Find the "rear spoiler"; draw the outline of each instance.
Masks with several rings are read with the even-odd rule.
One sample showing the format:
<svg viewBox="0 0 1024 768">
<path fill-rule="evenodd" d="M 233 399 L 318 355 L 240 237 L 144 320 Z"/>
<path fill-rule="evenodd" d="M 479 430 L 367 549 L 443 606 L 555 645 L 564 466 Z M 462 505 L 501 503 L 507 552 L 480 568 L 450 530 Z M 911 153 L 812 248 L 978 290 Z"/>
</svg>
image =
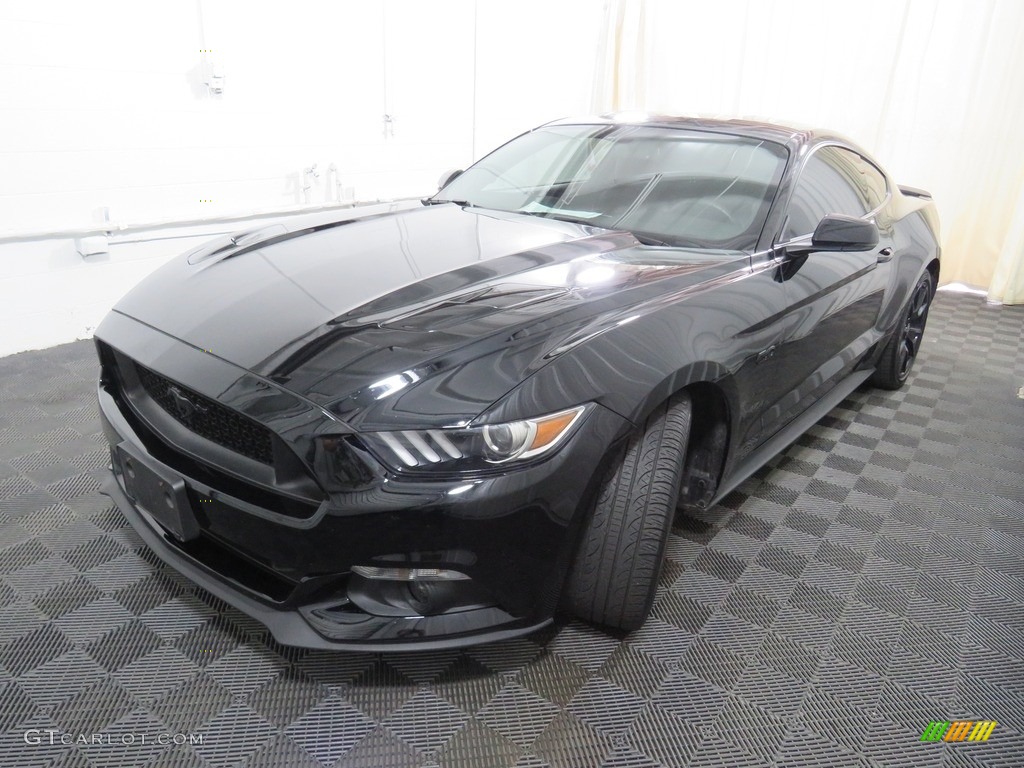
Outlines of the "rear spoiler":
<svg viewBox="0 0 1024 768">
<path fill-rule="evenodd" d="M 909 186 L 899 185 L 899 189 L 903 195 L 922 199 L 931 200 L 932 198 L 930 193 L 921 189 Z"/>
</svg>

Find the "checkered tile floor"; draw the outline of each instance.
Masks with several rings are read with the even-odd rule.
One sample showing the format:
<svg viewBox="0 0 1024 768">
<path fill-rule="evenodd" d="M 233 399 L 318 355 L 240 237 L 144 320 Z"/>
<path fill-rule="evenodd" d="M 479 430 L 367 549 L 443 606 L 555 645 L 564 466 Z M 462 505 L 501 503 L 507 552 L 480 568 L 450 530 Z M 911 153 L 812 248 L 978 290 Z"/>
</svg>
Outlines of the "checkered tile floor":
<svg viewBox="0 0 1024 768">
<path fill-rule="evenodd" d="M 861 389 L 719 506 L 698 518 L 680 518 L 673 533 L 654 615 L 641 630 L 623 639 L 574 621 L 526 639 L 461 651 L 405 655 L 310 652 L 277 646 L 260 626 L 188 582 L 157 561 L 96 488 L 107 457 L 93 405 L 94 354 L 89 341 L 0 359 L 0 766 L 505 766 L 916 766 L 1024 766 L 1024 401 L 1016 396 L 1024 381 L 1024 308 L 988 308 L 978 298 L 939 294 L 912 384 L 899 394 Z M 930 720 L 998 720 L 986 743 L 922 743 L 918 739 Z"/>
</svg>

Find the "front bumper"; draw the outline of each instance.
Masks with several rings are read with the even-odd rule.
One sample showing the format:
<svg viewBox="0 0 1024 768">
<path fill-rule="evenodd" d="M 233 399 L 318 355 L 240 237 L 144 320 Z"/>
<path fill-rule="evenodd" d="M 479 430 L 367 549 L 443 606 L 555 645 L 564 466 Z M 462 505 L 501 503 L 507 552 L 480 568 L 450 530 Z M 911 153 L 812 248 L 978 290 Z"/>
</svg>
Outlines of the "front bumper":
<svg viewBox="0 0 1024 768">
<path fill-rule="evenodd" d="M 277 641 L 285 645 L 309 648 L 362 651 L 435 650 L 498 641 L 530 633 L 551 623 L 551 617 L 533 624 L 515 620 L 509 615 L 496 612 L 463 623 L 477 625 L 476 629 L 467 630 L 457 619 L 445 627 L 444 616 L 412 618 L 377 617 L 366 614 L 352 616 L 362 625 L 350 638 L 335 639 L 314 629 L 312 624 L 298 611 L 275 608 L 250 596 L 247 590 L 227 580 L 201 563 L 184 555 L 168 541 L 167 534 L 129 499 L 113 472 L 102 483 L 101 492 L 109 496 L 150 549 L 165 562 L 205 590 L 265 625 Z M 324 629 L 330 630 L 330 622 L 325 622 Z"/>
<path fill-rule="evenodd" d="M 546 461 L 498 477 L 426 482 L 390 477 L 369 491 L 330 494 L 311 518 L 291 518 L 253 507 L 252 498 L 242 501 L 206 477 L 192 476 L 159 460 L 146 445 L 153 442 L 133 426 L 135 415 L 101 383 L 98 394 L 103 427 L 112 447 L 112 472 L 103 487 L 149 547 L 163 560 L 214 595 L 266 625 L 276 639 L 285 645 L 370 651 L 448 648 L 494 641 L 532 632 L 552 621 L 574 551 L 581 515 L 592 498 L 608 446 L 624 434 L 628 425 L 620 416 L 595 406 L 573 437 Z M 390 610 L 374 613 L 349 596 L 354 584 L 351 565 L 379 563 L 454 567 L 467 574 L 483 599 L 432 615 Z M 198 527 L 198 536 L 183 543 L 127 493 L 117 449 L 120 445 L 157 472 L 181 479 L 185 485 L 180 495 Z"/>
</svg>

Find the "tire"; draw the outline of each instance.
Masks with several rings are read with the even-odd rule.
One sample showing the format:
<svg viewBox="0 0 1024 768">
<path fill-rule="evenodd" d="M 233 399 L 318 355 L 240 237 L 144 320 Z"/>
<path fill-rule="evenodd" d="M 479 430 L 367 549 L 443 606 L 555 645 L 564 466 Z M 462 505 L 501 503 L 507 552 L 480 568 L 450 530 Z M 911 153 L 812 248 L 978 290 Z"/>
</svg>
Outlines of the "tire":
<svg viewBox="0 0 1024 768">
<path fill-rule="evenodd" d="M 914 361 L 919 353 L 929 309 L 934 293 L 933 281 L 930 273 L 925 271 L 912 292 L 898 323 L 884 349 L 875 372 L 869 382 L 880 389 L 897 390 L 903 387 L 910 373 Z"/>
<path fill-rule="evenodd" d="M 639 628 L 648 616 L 653 602 L 665 547 L 677 504 L 691 422 L 691 402 L 688 394 L 682 393 L 663 404 L 648 418 L 643 430 L 630 438 L 624 453 L 603 480 L 592 514 L 582 535 L 579 549 L 567 586 L 567 606 L 581 619 L 612 628 L 630 631 Z"/>
</svg>

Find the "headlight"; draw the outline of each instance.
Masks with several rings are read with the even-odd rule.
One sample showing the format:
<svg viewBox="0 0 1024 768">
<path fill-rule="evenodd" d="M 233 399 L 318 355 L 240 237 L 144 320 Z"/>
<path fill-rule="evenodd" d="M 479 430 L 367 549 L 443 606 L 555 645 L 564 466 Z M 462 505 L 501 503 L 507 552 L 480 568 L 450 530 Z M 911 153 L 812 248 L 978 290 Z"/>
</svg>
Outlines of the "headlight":
<svg viewBox="0 0 1024 768">
<path fill-rule="evenodd" d="M 491 468 L 514 461 L 531 459 L 555 448 L 570 433 L 585 411 L 585 406 L 580 406 L 552 414 L 526 420 L 468 428 L 415 430 L 363 433 L 359 437 L 380 460 L 396 470 L 425 470 L 456 471 Z"/>
</svg>

